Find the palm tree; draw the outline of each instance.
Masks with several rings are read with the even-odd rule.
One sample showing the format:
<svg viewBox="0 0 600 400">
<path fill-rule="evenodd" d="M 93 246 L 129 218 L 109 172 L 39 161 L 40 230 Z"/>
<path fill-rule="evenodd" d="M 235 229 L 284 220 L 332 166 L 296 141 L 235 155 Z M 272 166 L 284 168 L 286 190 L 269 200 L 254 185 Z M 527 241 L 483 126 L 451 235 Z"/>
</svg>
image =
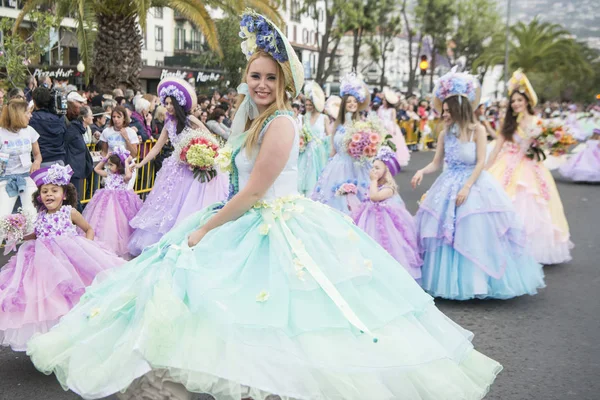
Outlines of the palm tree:
<svg viewBox="0 0 600 400">
<path fill-rule="evenodd" d="M 536 18 L 528 24 L 519 22 L 510 28 L 509 47 L 509 69 L 514 70 L 520 68 L 527 72 L 533 72 L 546 73 L 564 69 L 577 70 L 579 74 L 590 75 L 592 71 L 588 61 L 582 52 L 581 44 L 573 39 L 570 32 L 566 30 L 559 25 L 540 21 Z M 505 41 L 504 33 L 497 33 L 480 57 L 474 62 L 473 67 L 498 65 L 504 63 Z"/>
<path fill-rule="evenodd" d="M 141 56 L 143 39 L 142 33 L 146 28 L 146 18 L 151 7 L 168 7 L 184 15 L 203 33 L 210 48 L 222 56 L 218 42 L 215 24 L 206 7 L 218 8 L 230 13 L 239 14 L 246 7 L 252 8 L 265 15 L 278 24 L 282 24 L 282 18 L 276 10 L 279 0 L 98 0 L 26 0 L 14 27 L 15 32 L 26 15 L 42 6 L 51 7 L 58 18 L 73 17 L 77 23 L 76 31 L 79 45 L 80 57 L 86 66 L 92 65 L 94 80 L 100 90 L 109 90 L 118 86 L 139 89 L 139 75 L 142 69 L 142 60 Z M 86 72 L 86 79 L 89 79 L 89 67 Z"/>
</svg>

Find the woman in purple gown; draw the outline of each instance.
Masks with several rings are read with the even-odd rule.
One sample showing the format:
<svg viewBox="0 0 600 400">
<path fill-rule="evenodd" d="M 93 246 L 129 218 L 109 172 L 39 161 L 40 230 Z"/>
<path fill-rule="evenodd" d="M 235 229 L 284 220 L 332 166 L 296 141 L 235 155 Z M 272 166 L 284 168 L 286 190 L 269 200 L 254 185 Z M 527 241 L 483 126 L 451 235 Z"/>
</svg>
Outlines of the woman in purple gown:
<svg viewBox="0 0 600 400">
<path fill-rule="evenodd" d="M 204 183 L 195 178 L 191 170 L 177 159 L 178 155 L 174 154 L 163 162 L 162 167 L 157 175 L 153 189 L 147 198 L 142 208 L 129 224 L 135 229 L 129 243 L 129 251 L 131 255 L 137 256 L 147 247 L 159 241 L 164 234 L 185 218 L 209 205 L 226 199 L 229 190 L 228 175 L 221 173 L 211 180 Z M 206 129 L 198 119 L 188 113 L 194 109 L 197 100 L 195 90 L 184 80 L 176 78 L 165 78 L 159 83 L 158 91 L 161 102 L 167 109 L 167 120 L 160 136 L 153 148 L 135 168 L 139 169 L 157 156 L 168 139 L 174 147 L 181 138 L 180 134 L 185 128 Z"/>
</svg>

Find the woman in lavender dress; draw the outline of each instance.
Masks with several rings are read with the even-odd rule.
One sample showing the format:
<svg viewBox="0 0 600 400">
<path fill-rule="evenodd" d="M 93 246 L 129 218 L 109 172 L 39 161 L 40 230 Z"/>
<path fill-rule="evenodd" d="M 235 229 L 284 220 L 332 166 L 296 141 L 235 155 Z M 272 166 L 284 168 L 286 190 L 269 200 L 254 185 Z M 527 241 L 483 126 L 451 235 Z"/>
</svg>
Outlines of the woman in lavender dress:
<svg viewBox="0 0 600 400">
<path fill-rule="evenodd" d="M 498 182 L 487 172 L 483 170 L 487 140 L 483 127 L 475 124 L 472 108 L 479 100 L 479 84 L 473 76 L 458 72 L 454 69 L 440 79 L 434 91 L 436 110 L 441 111 L 445 129 L 440 134 L 434 160 L 424 168 L 416 172 L 412 180 L 413 188 L 420 184 L 424 174 L 433 173 L 445 163 L 446 167 L 429 190 L 416 215 L 419 248 L 423 257 L 422 278 L 421 282 L 424 290 L 433 296 L 457 300 L 480 298 L 506 299 L 527 294 L 535 294 L 544 284 L 542 268 L 529 253 L 526 245 L 524 228 L 508 196 Z"/>
<path fill-rule="evenodd" d="M 353 197 L 345 195 L 340 195 L 340 188 L 348 182 L 356 186 L 356 197 L 360 202 L 366 198 L 370 180 L 369 173 L 371 166 L 371 162 L 358 163 L 347 151 L 343 143 L 347 128 L 359 120 L 360 112 L 367 108 L 370 101 L 370 95 L 368 89 L 362 80 L 353 74 L 349 74 L 342 78 L 340 92 L 342 99 L 335 125 L 335 133 L 332 137 L 332 158 L 323 170 L 312 195 L 311 199 L 328 205 L 346 214 L 350 214 L 350 206 L 349 201 Z"/>
<path fill-rule="evenodd" d="M 137 256 L 147 247 L 155 243 L 181 220 L 211 204 L 224 200 L 227 196 L 229 189 L 228 176 L 220 173 L 214 178 L 208 182 L 203 183 L 196 179 L 186 165 L 179 162 L 177 154 L 173 154 L 163 162 L 162 168 L 157 175 L 153 190 L 147 198 L 142 208 L 129 224 L 135 229 L 129 243 L 129 251 L 131 255 Z M 140 168 L 156 157 L 166 142 L 170 140 L 172 145 L 176 145 L 180 139 L 179 134 L 188 126 L 198 129 L 206 129 L 202 123 L 188 113 L 195 107 L 196 95 L 194 90 L 186 81 L 176 78 L 167 78 L 159 83 L 158 91 L 162 103 L 167 109 L 168 114 L 164 129 L 154 147 L 136 167 Z"/>
</svg>

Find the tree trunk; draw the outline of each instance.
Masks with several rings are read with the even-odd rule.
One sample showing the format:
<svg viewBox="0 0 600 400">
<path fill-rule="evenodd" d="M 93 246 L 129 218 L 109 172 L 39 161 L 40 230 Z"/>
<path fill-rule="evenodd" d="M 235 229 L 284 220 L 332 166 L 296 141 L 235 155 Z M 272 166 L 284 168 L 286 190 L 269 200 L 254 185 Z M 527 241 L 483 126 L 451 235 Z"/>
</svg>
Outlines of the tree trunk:
<svg viewBox="0 0 600 400">
<path fill-rule="evenodd" d="M 136 90 L 140 89 L 139 75 L 142 69 L 141 53 L 142 49 L 142 36 L 134 15 L 126 17 L 118 15 L 97 14 L 97 34 L 94 47 L 95 51 L 93 76 L 94 82 L 100 92 L 108 92 L 118 87 L 130 88 Z"/>
<path fill-rule="evenodd" d="M 408 93 L 412 95 L 415 84 L 417 80 L 417 67 L 419 64 L 421 49 L 422 51 L 423 37 L 420 35 L 418 49 L 414 56 L 414 66 L 411 61 L 409 77 L 409 82 Z"/>
<path fill-rule="evenodd" d="M 333 47 L 332 51 L 329 55 L 329 61 L 327 70 L 324 72 L 323 77 L 323 83 L 326 81 L 329 76 L 333 73 L 333 69 L 335 65 L 335 62 L 337 58 L 336 55 L 339 45 L 341 38 L 337 38 Z"/>
<path fill-rule="evenodd" d="M 329 47 L 331 34 L 336 16 L 332 12 L 330 9 L 330 5 L 328 1 L 325 1 L 325 26 L 323 34 L 321 43 L 319 45 L 319 50 L 317 68 L 316 77 L 315 81 L 321 85 L 321 86 L 325 84 L 325 78 L 326 80 L 325 71 L 325 62 L 329 55 Z"/>
<path fill-rule="evenodd" d="M 358 62 L 360 54 L 360 50 L 362 43 L 362 28 L 358 28 L 353 31 L 353 49 L 352 66 L 352 70 L 354 71 L 358 71 Z"/>
<path fill-rule="evenodd" d="M 406 9 L 407 0 L 404 0 L 402 6 L 401 11 L 405 22 L 406 30 L 408 37 L 408 46 L 409 74 L 409 78 L 407 87 L 407 91 L 409 94 L 413 91 L 415 80 L 415 75 L 417 64 L 413 64 L 413 51 L 412 47 L 414 40 L 414 35 L 411 29 Z M 419 45 L 419 53 L 420 51 L 422 41 Z"/>
</svg>

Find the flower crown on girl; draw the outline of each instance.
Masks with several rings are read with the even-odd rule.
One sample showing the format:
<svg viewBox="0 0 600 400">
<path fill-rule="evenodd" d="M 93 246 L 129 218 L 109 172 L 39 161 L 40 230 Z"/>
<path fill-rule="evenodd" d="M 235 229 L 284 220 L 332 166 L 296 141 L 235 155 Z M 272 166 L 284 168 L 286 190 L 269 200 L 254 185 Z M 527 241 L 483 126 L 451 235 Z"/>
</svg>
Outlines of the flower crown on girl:
<svg viewBox="0 0 600 400">
<path fill-rule="evenodd" d="M 39 187 L 45 184 L 52 184 L 60 186 L 64 186 L 68 185 L 73 174 L 73 171 L 70 165 L 62 166 L 58 164 L 55 164 L 51 166 L 46 168 L 42 168 L 32 173 L 30 176 L 34 183 Z"/>
<path fill-rule="evenodd" d="M 396 175 L 400 172 L 401 168 L 396 156 L 395 152 L 390 148 L 386 146 L 382 146 L 379 151 L 377 155 L 376 159 L 382 161 L 386 166 L 390 172 L 392 176 Z"/>
<path fill-rule="evenodd" d="M 131 155 L 129 151 L 124 148 L 119 146 L 120 147 L 115 147 L 113 151 L 110 155 L 117 155 L 121 161 L 122 164 L 125 168 L 126 164 L 126 161 L 130 156 Z"/>
<path fill-rule="evenodd" d="M 458 68 L 455 66 L 446 74 L 440 77 L 434 89 L 434 107 L 440 114 L 442 111 L 442 104 L 446 99 L 457 95 L 460 102 L 462 98 L 466 98 L 474 108 L 478 105 L 481 94 L 481 89 L 477 78 L 465 72 L 458 72 Z"/>
<path fill-rule="evenodd" d="M 352 72 L 347 74 L 341 79 L 340 86 L 340 96 L 350 95 L 356 98 L 359 103 L 364 102 L 367 96 L 367 91 L 362 80 L 354 73 Z"/>
</svg>

